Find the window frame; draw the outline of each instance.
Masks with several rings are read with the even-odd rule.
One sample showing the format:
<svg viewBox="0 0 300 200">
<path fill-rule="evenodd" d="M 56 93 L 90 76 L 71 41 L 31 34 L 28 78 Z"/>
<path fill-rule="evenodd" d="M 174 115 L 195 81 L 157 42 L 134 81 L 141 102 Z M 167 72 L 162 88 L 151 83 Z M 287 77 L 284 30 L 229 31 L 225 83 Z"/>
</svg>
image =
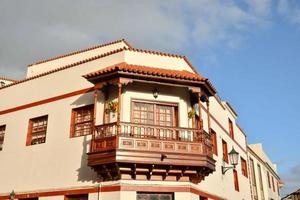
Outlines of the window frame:
<svg viewBox="0 0 300 200">
<path fill-rule="evenodd" d="M 76 198 L 81 197 L 82 199 L 82 196 L 86 196 L 88 200 L 89 198 L 89 194 L 87 193 L 81 193 L 83 194 L 78 194 L 66 195 L 64 196 L 64 200 L 71 200 L 69 199 L 73 197 L 74 198 L 75 198 L 78 197 Z"/>
<path fill-rule="evenodd" d="M 241 159 L 241 169 L 242 175 L 243 175 L 248 178 L 248 175 L 247 162 L 244 158 L 240 157 Z"/>
<path fill-rule="evenodd" d="M 239 185 L 238 174 L 236 169 L 233 169 L 233 173 L 234 185 L 235 191 L 238 191 L 239 193 Z"/>
<path fill-rule="evenodd" d="M 174 102 L 175 103 L 171 102 L 155 101 L 140 99 L 133 99 L 132 97 L 131 102 L 131 106 L 130 111 L 131 115 L 130 119 L 133 124 L 134 122 L 134 103 L 142 103 L 149 104 L 153 105 L 153 120 L 154 120 L 153 124 L 149 124 L 139 123 L 137 124 L 160 126 L 159 123 L 158 125 L 159 120 L 157 120 L 157 107 L 160 106 L 167 106 L 172 107 L 172 126 L 165 126 L 168 127 L 178 127 L 179 123 L 179 113 L 178 115 L 179 109 L 179 104 Z"/>
<path fill-rule="evenodd" d="M 94 119 L 94 104 L 88 104 L 90 105 L 86 105 L 79 107 L 73 108 L 71 113 L 71 117 L 70 134 L 70 138 L 80 137 L 82 136 L 91 135 L 93 133 Z M 86 121 L 78 122 L 76 124 L 76 117 L 79 112 L 86 109 L 90 109 L 91 113 L 91 119 Z M 76 130 L 76 126 L 81 124 L 85 124 L 86 123 L 90 123 L 91 125 L 90 130 L 91 128 L 90 133 L 87 134 L 83 134 L 75 135 Z M 84 133 L 84 129 L 81 131 Z"/>
<path fill-rule="evenodd" d="M 138 200 L 138 195 L 140 194 L 149 195 L 153 194 L 151 195 L 155 194 L 154 195 L 156 194 L 157 195 L 169 195 L 171 199 L 171 200 L 175 200 L 175 197 L 174 192 L 141 192 L 137 191 L 136 194 L 136 199 Z"/>
<path fill-rule="evenodd" d="M 271 180 L 269 171 L 267 171 L 268 185 L 271 190 Z"/>
<path fill-rule="evenodd" d="M 262 176 L 262 169 L 259 163 L 257 163 L 257 165 L 258 177 L 260 186 L 259 186 L 261 193 L 261 198 L 264 199 L 265 199 L 264 196 L 264 190 Z"/>
<path fill-rule="evenodd" d="M 26 146 L 30 146 L 40 144 L 46 143 L 47 132 L 48 126 L 48 115 L 41 115 L 43 116 L 36 117 L 29 119 L 28 128 L 27 136 L 26 141 Z M 44 117 L 44 124 L 46 124 L 44 128 L 44 138 L 43 142 L 33 143 L 32 144 L 33 139 L 32 138 L 33 134 L 37 134 L 38 136 L 37 132 L 38 133 L 43 131 L 37 131 L 33 132 L 34 130 L 34 123 L 39 123 L 35 121 L 43 120 Z"/>
<path fill-rule="evenodd" d="M 6 125 L 4 124 L 5 125 L 1 125 L 0 128 L 0 151 L 4 150 L 3 149 L 4 140 L 6 129 Z"/>
<path fill-rule="evenodd" d="M 226 141 L 222 139 L 222 147 L 223 155 L 223 159 L 228 165 L 229 161 L 228 150 L 228 146 Z"/>
<path fill-rule="evenodd" d="M 272 181 L 273 192 L 275 192 L 275 190 L 274 177 L 272 176 L 271 175 Z"/>
<path fill-rule="evenodd" d="M 214 153 L 217 157 L 218 155 L 218 151 L 217 140 L 217 136 L 216 132 L 212 129 L 211 130 L 211 139 L 212 149 L 213 155 Z"/>
<path fill-rule="evenodd" d="M 234 140 L 234 128 L 232 120 L 229 118 L 228 119 L 229 132 L 229 136 Z"/>
</svg>

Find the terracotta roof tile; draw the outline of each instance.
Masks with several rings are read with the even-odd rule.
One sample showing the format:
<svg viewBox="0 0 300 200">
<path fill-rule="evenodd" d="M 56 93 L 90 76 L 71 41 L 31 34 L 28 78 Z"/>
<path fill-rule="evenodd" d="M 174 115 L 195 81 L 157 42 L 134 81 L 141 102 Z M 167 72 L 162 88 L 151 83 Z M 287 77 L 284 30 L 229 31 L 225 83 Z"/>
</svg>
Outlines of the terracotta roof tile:
<svg viewBox="0 0 300 200">
<path fill-rule="evenodd" d="M 113 51 L 109 52 L 90 58 L 74 63 L 58 68 L 42 73 L 25 79 L 16 81 L 16 82 L 9 84 L 0 88 L 0 90 L 1 90 L 5 88 L 9 87 L 25 82 L 35 79 L 60 71 L 77 66 L 94 60 L 104 57 L 120 52 L 124 51 L 127 48 L 120 48 L 122 49 L 117 49 Z"/>
<path fill-rule="evenodd" d="M 130 49 L 131 47 L 131 45 L 126 41 L 124 40 L 126 39 L 120 39 L 122 40 L 118 40 L 104 44 L 98 45 L 88 48 L 80 50 L 66 54 L 65 54 L 51 58 L 39 61 L 35 63 L 29 64 L 28 67 L 30 67 L 30 66 L 39 64 L 51 61 L 65 57 L 77 54 L 88 51 L 102 47 L 107 46 L 121 42 L 124 42 Z"/>
<path fill-rule="evenodd" d="M 91 78 L 96 76 L 113 72 L 126 72 L 145 75 L 150 75 L 162 77 L 173 78 L 189 80 L 194 81 L 205 81 L 208 79 L 204 77 L 203 77 L 197 73 L 193 73 L 183 70 L 175 70 L 159 68 L 149 67 L 145 66 L 135 65 L 125 63 L 121 63 L 116 65 L 108 67 L 105 68 L 91 73 L 84 75 L 85 78 Z"/>
</svg>

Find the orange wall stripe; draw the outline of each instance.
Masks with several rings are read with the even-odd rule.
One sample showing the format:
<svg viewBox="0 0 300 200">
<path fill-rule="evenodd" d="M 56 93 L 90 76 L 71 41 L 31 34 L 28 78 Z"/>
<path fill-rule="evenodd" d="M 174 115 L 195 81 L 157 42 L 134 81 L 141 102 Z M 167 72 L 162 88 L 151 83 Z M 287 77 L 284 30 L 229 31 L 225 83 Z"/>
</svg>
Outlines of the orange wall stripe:
<svg viewBox="0 0 300 200">
<path fill-rule="evenodd" d="M 61 95 L 57 96 L 42 100 L 27 104 L 26 104 L 12 108 L 0 111 L 0 115 L 6 114 L 25 109 L 32 107 L 37 106 L 48 103 L 52 102 L 66 98 L 90 92 L 94 90 L 94 87 L 90 87 L 85 89 L 79 90 L 69 93 L 68 93 Z"/>
<path fill-rule="evenodd" d="M 229 134 L 229 133 L 221 124 L 210 112 L 211 119 L 212 118 L 219 127 L 226 133 L 227 133 L 228 136 Z M 246 150 L 234 139 L 231 140 L 234 141 L 245 154 L 246 152 Z M 201 108 L 203 108 L 203 109 L 207 114 L 207 109 L 202 105 L 201 104 Z"/>
<path fill-rule="evenodd" d="M 43 192 L 29 193 L 17 193 L 16 191 L 16 197 L 17 199 L 22 198 L 32 198 L 39 197 L 54 196 L 73 195 L 80 194 L 108 192 L 125 191 L 151 192 L 188 192 L 208 198 L 215 200 L 224 200 L 224 199 L 208 193 L 200 191 L 195 188 L 188 186 L 149 186 L 129 185 L 117 185 L 113 186 L 109 186 L 95 187 L 79 189 L 68 190 L 52 191 Z M 8 195 L 4 195 L 6 196 L 0 196 L 0 200 L 8 199 Z"/>
</svg>

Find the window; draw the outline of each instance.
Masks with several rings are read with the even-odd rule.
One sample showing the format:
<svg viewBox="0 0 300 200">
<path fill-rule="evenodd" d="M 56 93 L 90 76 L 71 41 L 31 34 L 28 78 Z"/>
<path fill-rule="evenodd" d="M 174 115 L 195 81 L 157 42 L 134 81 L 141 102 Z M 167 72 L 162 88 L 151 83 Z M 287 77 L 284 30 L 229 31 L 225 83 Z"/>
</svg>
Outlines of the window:
<svg viewBox="0 0 300 200">
<path fill-rule="evenodd" d="M 208 198 L 206 197 L 200 196 L 199 200 L 208 200 Z"/>
<path fill-rule="evenodd" d="M 161 126 L 176 126 L 177 124 L 176 116 L 177 108 L 175 105 L 170 105 L 155 103 L 141 102 L 133 101 L 132 119 L 133 123 L 144 124 L 153 125 L 153 124 Z"/>
<path fill-rule="evenodd" d="M 267 175 L 268 183 L 269 188 L 271 188 L 271 184 L 269 171 L 267 171 Z"/>
<path fill-rule="evenodd" d="M 141 127 L 137 127 L 133 129 L 133 133 L 138 137 L 147 137 L 165 139 L 172 139 L 170 140 L 176 139 L 177 136 L 175 130 L 167 127 L 172 127 L 177 126 L 177 104 L 171 103 L 150 102 L 146 101 L 134 100 L 132 102 L 131 121 L 137 124 L 146 125 Z M 187 136 L 183 135 L 179 135 L 180 139 L 191 139 Z M 146 126 L 148 125 L 155 125 L 161 127 Z"/>
<path fill-rule="evenodd" d="M 274 177 L 272 175 L 272 184 L 273 192 L 275 192 Z"/>
<path fill-rule="evenodd" d="M 1 127 L 0 125 L 0 151 L 2 151 L 3 147 L 4 137 L 5 133 L 6 125 L 2 125 Z"/>
<path fill-rule="evenodd" d="M 38 197 L 34 198 L 19 198 L 19 200 L 38 200 Z"/>
<path fill-rule="evenodd" d="M 137 200 L 174 200 L 174 194 L 172 193 L 139 193 L 138 191 L 137 196 Z"/>
<path fill-rule="evenodd" d="M 77 195 L 69 195 L 65 196 L 65 200 L 88 200 L 88 194 L 81 194 Z"/>
<path fill-rule="evenodd" d="M 154 124 L 154 105 L 149 103 L 133 102 L 133 123 L 146 124 Z"/>
<path fill-rule="evenodd" d="M 241 164 L 242 174 L 246 177 L 248 177 L 247 164 L 246 160 L 241 157 Z"/>
<path fill-rule="evenodd" d="M 250 158 L 249 163 L 250 161 L 249 165 L 250 163 L 250 170 L 251 180 L 251 184 L 253 199 L 256 199 L 254 200 L 258 199 L 257 187 L 256 182 L 256 178 L 255 174 L 254 163 L 253 159 Z"/>
<path fill-rule="evenodd" d="M 26 145 L 33 145 L 38 144 L 45 143 L 46 139 L 47 124 L 48 120 L 48 115 L 44 116 L 43 116 L 31 119 L 29 121 L 28 131 Z"/>
<path fill-rule="evenodd" d="M 213 130 L 211 130 L 211 141 L 213 154 L 218 155 L 217 144 L 217 139 L 216 132 Z"/>
<path fill-rule="evenodd" d="M 72 111 L 71 128 L 71 137 L 75 137 L 87 135 L 92 134 L 93 125 L 94 117 L 94 105 L 89 105 L 82 107 L 73 109 Z"/>
<path fill-rule="evenodd" d="M 260 187 L 261 199 L 264 200 L 265 199 L 264 196 L 264 191 L 263 186 L 262 175 L 261 168 L 259 164 L 257 164 L 259 179 Z"/>
<path fill-rule="evenodd" d="M 234 133 L 233 124 L 231 120 L 229 119 L 228 118 L 229 126 L 229 133 L 231 138 L 234 139 Z"/>
<path fill-rule="evenodd" d="M 223 159 L 227 164 L 228 162 L 228 154 L 227 143 L 223 140 L 222 141 L 222 145 L 223 155 Z"/>
<path fill-rule="evenodd" d="M 279 183 L 277 180 L 277 192 L 280 197 Z"/>
<path fill-rule="evenodd" d="M 238 176 L 237 172 L 234 168 L 233 172 L 234 180 L 234 186 L 236 191 L 239 191 L 239 187 Z"/>
</svg>

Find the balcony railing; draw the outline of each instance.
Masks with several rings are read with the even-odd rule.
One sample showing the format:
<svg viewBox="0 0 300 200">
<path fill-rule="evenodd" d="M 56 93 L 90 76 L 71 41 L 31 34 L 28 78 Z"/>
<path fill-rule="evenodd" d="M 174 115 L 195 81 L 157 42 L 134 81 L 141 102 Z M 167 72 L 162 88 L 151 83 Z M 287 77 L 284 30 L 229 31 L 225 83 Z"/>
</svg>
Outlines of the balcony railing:
<svg viewBox="0 0 300 200">
<path fill-rule="evenodd" d="M 95 127 L 95 133 L 94 131 L 91 147 L 91 152 L 97 152 L 104 151 L 124 146 L 126 139 L 134 139 L 133 147 L 140 145 L 147 147 L 152 147 L 156 146 L 163 151 L 168 149 L 164 148 L 169 144 L 174 146 L 174 152 L 178 148 L 182 150 L 186 149 L 187 152 L 192 153 L 197 153 L 207 155 L 212 155 L 210 137 L 208 133 L 203 130 L 192 128 L 172 127 L 153 125 L 148 125 L 125 122 L 121 122 L 119 125 L 116 123 L 112 123 L 100 125 Z M 116 140 L 116 137 L 121 137 L 123 141 L 119 140 Z M 147 149 L 151 151 L 151 148 Z"/>
</svg>

